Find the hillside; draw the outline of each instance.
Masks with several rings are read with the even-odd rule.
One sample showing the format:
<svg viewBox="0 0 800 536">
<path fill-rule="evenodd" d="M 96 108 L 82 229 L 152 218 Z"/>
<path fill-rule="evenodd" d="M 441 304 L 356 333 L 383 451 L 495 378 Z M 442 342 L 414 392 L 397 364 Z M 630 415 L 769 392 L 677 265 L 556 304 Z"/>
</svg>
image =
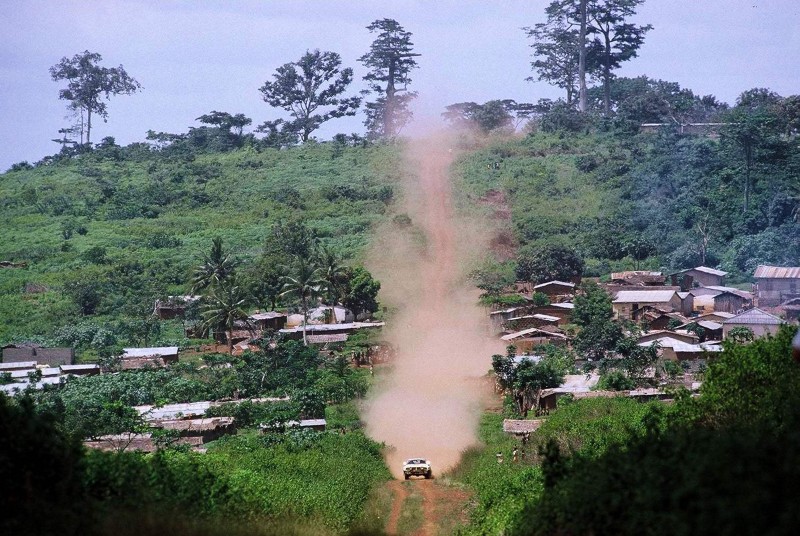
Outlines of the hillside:
<svg viewBox="0 0 800 536">
<path fill-rule="evenodd" d="M 353 147 L 343 143 L 309 144 L 284 150 L 249 147 L 227 152 L 187 150 L 177 147 L 158 150 L 141 143 L 126 147 L 110 146 L 68 159 L 48 159 L 33 169 L 23 168 L 0 175 L 0 260 L 27 265 L 23 268 L 4 268 L 0 273 L 0 343 L 50 337 L 61 327 L 75 324 L 81 299 L 96 300 L 92 320 L 98 323 L 126 318 L 143 318 L 151 312 L 155 298 L 188 293 L 191 269 L 200 262 L 202 252 L 210 250 L 212 237 L 222 237 L 225 245 L 238 259 L 255 259 L 262 253 L 266 239 L 278 229 L 302 220 L 335 254 L 351 262 L 360 258 L 372 225 L 386 217 L 400 171 L 398 151 L 392 146 Z"/>
<path fill-rule="evenodd" d="M 795 139 L 779 139 L 756 155 L 749 209 L 743 212 L 743 171 L 740 151 L 724 138 L 680 134 L 666 129 L 660 133 L 629 135 L 618 131 L 590 133 L 542 132 L 509 141 L 500 141 L 466 155 L 456 164 L 471 198 L 485 204 L 500 200 L 504 207 L 495 217 L 508 218 L 507 226 L 518 249 L 517 261 L 549 243 L 572 247 L 585 262 L 584 275 L 599 276 L 625 269 L 659 269 L 667 272 L 699 265 L 717 266 L 732 273 L 733 282 L 747 282 L 758 264 L 795 265 L 800 257 L 800 223 L 798 219 L 797 177 L 800 173 L 800 150 Z"/>
</svg>

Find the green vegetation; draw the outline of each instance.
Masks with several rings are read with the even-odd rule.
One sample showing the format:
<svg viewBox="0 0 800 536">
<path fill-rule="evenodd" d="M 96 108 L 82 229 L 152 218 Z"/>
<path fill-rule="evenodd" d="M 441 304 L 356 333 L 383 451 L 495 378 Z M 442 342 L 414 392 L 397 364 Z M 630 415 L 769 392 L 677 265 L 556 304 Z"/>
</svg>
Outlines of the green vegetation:
<svg viewBox="0 0 800 536">
<path fill-rule="evenodd" d="M 27 340 L 53 340 L 61 328 L 82 325 L 101 326 L 115 335 L 119 345 L 139 343 L 129 326 L 149 317 L 156 298 L 190 293 L 190 276 L 214 237 L 221 237 L 230 255 L 253 265 L 242 267 L 243 273 L 253 273 L 246 285 L 249 294 L 263 294 L 255 285 L 255 261 L 264 253 L 272 255 L 264 270 L 289 261 L 289 256 L 264 249 L 293 222 L 302 219 L 320 243 L 348 263 L 357 263 L 367 243 L 370 227 L 387 216 L 400 169 L 397 150 L 391 146 L 352 147 L 345 143 L 309 144 L 285 150 L 264 148 L 253 140 L 238 150 L 211 152 L 215 146 L 210 135 L 203 140 L 179 139 L 160 149 L 143 144 L 104 147 L 78 156 L 52 158 L 34 168 L 10 172 L 0 176 L 0 260 L 28 263 L 26 268 L 6 268 L 0 286 L 0 343 Z M 183 338 L 183 328 L 178 320 L 162 323 L 160 336 L 146 337 L 148 344 Z M 102 349 L 90 339 L 80 349 Z"/>
<path fill-rule="evenodd" d="M 758 264 L 792 265 L 800 255 L 796 175 L 800 153 L 794 140 L 792 104 L 797 97 L 781 97 L 764 89 L 745 92 L 730 112 L 720 105 L 715 106 L 715 120 L 729 122 L 719 128 L 719 136 L 683 135 L 668 125 L 656 133 L 637 133 L 640 122 L 665 120 L 665 112 L 643 107 L 622 117 L 626 104 L 638 99 L 684 99 L 688 110 L 702 105 L 690 91 L 645 78 L 615 80 L 612 93 L 617 116 L 604 120 L 587 113 L 579 125 L 564 124 L 558 109 L 544 107 L 532 123 L 533 133 L 521 139 L 493 142 L 489 147 L 467 153 L 456 165 L 467 194 L 474 200 L 493 192 L 503 194 L 511 209 L 510 229 L 520 247 L 516 265 L 518 274 L 535 282 L 553 275 L 546 266 L 531 270 L 531 256 L 552 245 L 574 249 L 584 261 L 583 275 L 600 276 L 621 269 L 679 269 L 701 265 L 718 266 L 732 273 L 732 282 L 745 281 Z M 500 162 L 499 169 L 487 169 L 487 163 Z"/>
<path fill-rule="evenodd" d="M 526 459 L 509 463 L 509 453 L 519 441 L 501 432 L 501 415 L 484 415 L 480 434 L 485 446 L 469 451 L 451 477 L 474 486 L 479 500 L 466 534 L 543 534 L 566 533 L 640 534 L 644 526 L 651 534 L 681 534 L 758 533 L 768 526 L 776 534 L 791 534 L 799 520 L 794 506 L 800 496 L 800 489 L 795 484 L 800 453 L 800 437 L 797 433 L 800 371 L 789 352 L 793 329 L 786 327 L 774 338 L 760 339 L 747 345 L 727 344 L 721 356 L 709 363 L 700 398 L 680 394 L 674 404 L 642 403 L 623 398 L 564 401 L 532 436 Z M 497 465 L 495 452 L 504 453 L 504 464 Z"/>
</svg>

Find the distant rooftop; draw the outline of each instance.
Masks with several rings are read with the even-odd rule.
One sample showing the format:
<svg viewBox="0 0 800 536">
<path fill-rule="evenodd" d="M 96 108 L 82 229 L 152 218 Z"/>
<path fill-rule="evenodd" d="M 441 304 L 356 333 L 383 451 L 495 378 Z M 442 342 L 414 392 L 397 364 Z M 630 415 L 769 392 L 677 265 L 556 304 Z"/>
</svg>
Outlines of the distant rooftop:
<svg viewBox="0 0 800 536">
<path fill-rule="evenodd" d="M 175 346 L 170 347 L 135 348 L 124 348 L 122 359 L 135 358 L 151 357 L 172 356 L 178 356 L 179 347 Z"/>
<path fill-rule="evenodd" d="M 644 290 L 640 291 L 628 290 L 623 291 L 619 291 L 616 298 L 613 303 L 665 303 L 670 301 L 677 293 L 673 290 Z"/>
<path fill-rule="evenodd" d="M 763 265 L 761 265 L 756 268 L 754 275 L 755 278 L 796 278 L 800 279 L 800 267 L 782 267 Z"/>
<path fill-rule="evenodd" d="M 757 308 L 754 308 L 730 318 L 723 320 L 723 324 L 743 324 L 766 325 L 779 325 L 784 323 L 783 320 L 762 310 Z"/>
</svg>

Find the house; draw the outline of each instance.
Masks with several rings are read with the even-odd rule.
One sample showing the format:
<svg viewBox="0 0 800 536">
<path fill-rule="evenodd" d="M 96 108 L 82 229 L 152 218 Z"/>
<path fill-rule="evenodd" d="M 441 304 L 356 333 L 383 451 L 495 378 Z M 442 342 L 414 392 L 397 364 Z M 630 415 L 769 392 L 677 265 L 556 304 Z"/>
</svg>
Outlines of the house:
<svg viewBox="0 0 800 536">
<path fill-rule="evenodd" d="M 754 275 L 755 283 L 752 290 L 755 295 L 755 306 L 760 307 L 774 307 L 788 300 L 795 298 L 800 298 L 800 267 L 781 267 L 762 265 L 756 268 Z"/>
<path fill-rule="evenodd" d="M 381 328 L 386 324 L 383 322 L 349 322 L 351 323 L 329 324 L 310 324 L 306 326 L 306 335 L 339 334 L 350 334 L 362 329 Z M 301 326 L 282 328 L 279 332 L 287 338 L 297 340 L 302 340 L 303 336 L 303 327 Z"/>
<path fill-rule="evenodd" d="M 644 306 L 638 310 L 635 320 L 650 330 L 667 330 L 671 326 L 687 322 L 689 319 L 682 314 L 675 312 L 664 312 L 656 307 L 648 306 Z"/>
<path fill-rule="evenodd" d="M 628 286 L 663 286 L 666 280 L 666 276 L 661 272 L 647 271 L 625 271 L 611 274 L 611 280 L 613 284 Z"/>
<path fill-rule="evenodd" d="M 78 364 L 76 365 L 61 365 L 60 370 L 62 375 L 66 375 L 83 376 L 100 374 L 100 367 L 96 364 Z"/>
<path fill-rule="evenodd" d="M 179 347 L 153 347 L 151 348 L 124 348 L 123 352 L 121 365 L 123 370 L 132 370 L 142 368 L 147 366 L 158 367 L 162 367 L 168 364 L 178 362 Z"/>
<path fill-rule="evenodd" d="M 177 432 L 182 437 L 201 437 L 203 444 L 214 440 L 226 434 L 234 433 L 236 430 L 234 417 L 201 417 L 203 418 L 162 420 L 152 424 L 153 427 Z"/>
<path fill-rule="evenodd" d="M 322 418 L 318 419 L 291 420 L 281 423 L 263 423 L 259 425 L 259 427 L 263 433 L 282 432 L 292 428 L 298 428 L 304 430 L 326 431 L 327 424 L 326 419 Z"/>
<path fill-rule="evenodd" d="M 12 372 L 22 370 L 34 370 L 37 365 L 37 361 L 18 361 L 20 362 L 15 362 L 5 363 L 7 362 L 0 363 L 0 372 Z"/>
<path fill-rule="evenodd" d="M 509 318 L 506 322 L 504 327 L 508 331 L 518 331 L 530 328 L 537 328 L 546 325 L 556 326 L 560 320 L 559 317 L 537 313 L 527 315 Z"/>
<path fill-rule="evenodd" d="M 158 451 L 159 446 L 149 433 L 137 434 L 139 433 L 122 433 L 124 434 L 105 435 L 92 440 L 87 440 L 82 443 L 88 448 L 108 451 L 135 451 L 147 453 Z M 203 438 L 198 436 L 192 436 L 188 437 L 179 437 L 174 441 L 173 445 L 188 445 L 191 450 L 198 451 L 203 443 Z"/>
<path fill-rule="evenodd" d="M 151 405 L 134 406 L 134 409 L 148 422 L 153 423 L 166 420 L 187 419 L 199 418 L 205 415 L 209 408 L 219 406 L 223 404 L 239 404 L 245 401 L 257 403 L 272 402 L 284 402 L 290 399 L 287 397 L 274 397 L 270 398 L 258 398 L 227 401 L 202 401 L 198 402 L 169 404 L 159 407 Z"/>
<path fill-rule="evenodd" d="M 183 296 L 169 296 L 165 299 L 160 299 L 155 301 L 153 314 L 162 320 L 172 319 L 184 316 L 187 306 L 200 300 L 203 296 L 191 295 Z"/>
<path fill-rule="evenodd" d="M 699 267 L 683 270 L 669 276 L 673 285 L 680 284 L 681 280 L 686 281 L 687 276 L 691 278 L 692 283 L 687 286 L 680 285 L 688 290 L 694 286 L 720 286 L 724 285 L 724 280 L 728 273 L 724 271 L 702 266 Z"/>
<path fill-rule="evenodd" d="M 25 344 L 13 345 L 14 344 L 3 347 L 2 358 L 3 363 L 26 361 L 36 361 L 37 363 L 56 367 L 63 364 L 69 365 L 74 363 L 75 355 L 73 348 L 44 348 L 34 344 Z"/>
<path fill-rule="evenodd" d="M 776 334 L 780 327 L 785 321 L 758 308 L 754 308 L 723 321 L 723 338 L 727 339 L 731 330 L 735 328 L 742 327 L 750 329 L 756 338 L 765 336 L 769 334 L 772 335 Z"/>
<path fill-rule="evenodd" d="M 703 335 L 703 340 L 722 340 L 723 336 L 723 332 L 722 331 L 723 327 L 722 323 L 703 319 L 695 319 L 680 326 L 676 329 L 685 329 L 692 324 L 695 323 L 704 330 Z"/>
<path fill-rule="evenodd" d="M 794 298 L 781 303 L 776 309 L 781 312 L 782 312 L 786 320 L 790 322 L 795 321 L 795 322 L 800 321 L 800 298 Z"/>
<path fill-rule="evenodd" d="M 736 313 L 749 306 L 752 301 L 752 293 L 731 287 L 719 286 L 702 287 L 694 288 L 689 291 L 694 297 L 694 309 L 700 311 L 719 311 L 731 313 Z"/>
<path fill-rule="evenodd" d="M 688 317 L 693 313 L 694 309 L 694 296 L 689 292 L 678 291 L 677 293 L 681 301 L 681 314 Z"/>
<path fill-rule="evenodd" d="M 562 345 L 567 343 L 569 337 L 559 332 L 536 328 L 530 328 L 521 331 L 508 334 L 501 336 L 501 340 L 507 344 L 515 346 L 518 352 L 526 353 L 541 345 L 548 344 Z"/>
<path fill-rule="evenodd" d="M 541 314 L 553 317 L 557 317 L 559 319 L 557 323 L 559 326 L 570 323 L 573 310 L 574 310 L 574 304 L 569 302 L 563 302 L 561 303 L 552 303 L 546 306 L 540 306 L 529 309 L 529 314 Z"/>
<path fill-rule="evenodd" d="M 255 313 L 249 316 L 248 319 L 255 328 L 256 330 L 263 331 L 269 329 L 277 331 L 285 327 L 287 320 L 287 314 L 274 311 L 269 312 Z"/>
<path fill-rule="evenodd" d="M 680 332 L 668 330 L 653 330 L 643 334 L 637 338 L 637 342 L 640 344 L 666 338 L 672 339 L 681 342 L 692 344 L 697 343 L 699 339 L 695 334 L 684 331 Z"/>
<path fill-rule="evenodd" d="M 733 317 L 736 314 L 727 312 L 717 311 L 713 311 L 715 312 L 708 313 L 694 317 L 693 320 L 697 321 L 702 320 L 706 320 L 719 323 L 721 324 L 723 320 L 725 320 Z"/>
<path fill-rule="evenodd" d="M 612 303 L 612 307 L 616 318 L 623 319 L 634 319 L 640 308 L 646 306 L 651 306 L 666 312 L 681 311 L 682 301 L 675 290 L 627 290 L 623 291 L 619 291 Z"/>
<path fill-rule="evenodd" d="M 540 401 L 540 407 L 544 409 L 555 409 L 558 399 L 565 395 L 583 393 L 587 393 L 593 389 L 599 381 L 599 375 L 595 374 L 568 375 L 564 376 L 564 382 L 557 388 L 546 389 L 541 392 Z"/>
<path fill-rule="evenodd" d="M 700 343 L 694 344 L 684 342 L 668 337 L 658 339 L 639 343 L 639 346 L 647 347 L 655 344 L 659 345 L 659 354 L 662 359 L 674 361 L 687 361 L 705 358 L 710 353 L 717 353 L 722 351 L 722 346 L 714 343 Z"/>
<path fill-rule="evenodd" d="M 563 296 L 573 296 L 575 293 L 575 284 L 571 282 L 565 282 L 554 280 L 536 285 L 532 289 L 534 293 L 538 292 L 546 295 L 550 298 L 550 302 L 558 300 L 556 299 Z"/>
</svg>

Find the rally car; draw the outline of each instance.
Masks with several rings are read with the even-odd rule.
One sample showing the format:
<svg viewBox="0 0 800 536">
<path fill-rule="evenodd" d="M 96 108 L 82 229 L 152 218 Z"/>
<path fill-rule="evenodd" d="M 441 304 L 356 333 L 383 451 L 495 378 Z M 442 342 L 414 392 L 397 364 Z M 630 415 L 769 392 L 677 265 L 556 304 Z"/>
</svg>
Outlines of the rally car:
<svg viewBox="0 0 800 536">
<path fill-rule="evenodd" d="M 412 476 L 423 476 L 427 479 L 432 478 L 432 471 L 430 463 L 428 460 L 420 458 L 412 458 L 405 461 L 403 465 L 403 473 L 406 480 L 407 480 Z"/>
</svg>

